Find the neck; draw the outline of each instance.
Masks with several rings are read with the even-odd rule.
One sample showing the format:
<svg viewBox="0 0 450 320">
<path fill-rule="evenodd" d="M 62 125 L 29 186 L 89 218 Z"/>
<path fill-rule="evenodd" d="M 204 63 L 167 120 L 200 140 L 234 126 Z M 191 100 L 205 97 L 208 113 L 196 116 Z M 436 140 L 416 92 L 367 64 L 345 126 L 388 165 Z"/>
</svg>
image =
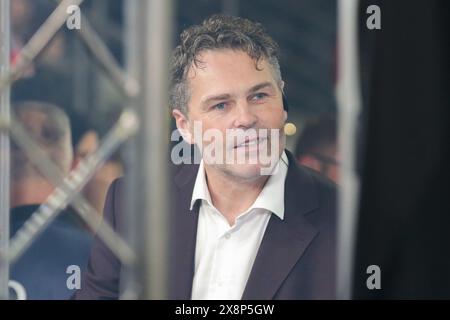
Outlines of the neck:
<svg viewBox="0 0 450 320">
<path fill-rule="evenodd" d="M 213 204 L 227 220 L 231 226 L 234 225 L 236 217 L 250 207 L 256 200 L 263 188 L 269 176 L 260 176 L 254 179 L 249 179 L 249 180 L 237 178 L 205 165 L 205 171 L 207 179 L 207 183 Z"/>
<path fill-rule="evenodd" d="M 42 204 L 52 192 L 54 189 L 53 185 L 44 180 L 28 180 L 26 181 L 16 182 L 12 184 L 11 191 L 11 207 L 15 207 L 25 205 Z"/>
</svg>

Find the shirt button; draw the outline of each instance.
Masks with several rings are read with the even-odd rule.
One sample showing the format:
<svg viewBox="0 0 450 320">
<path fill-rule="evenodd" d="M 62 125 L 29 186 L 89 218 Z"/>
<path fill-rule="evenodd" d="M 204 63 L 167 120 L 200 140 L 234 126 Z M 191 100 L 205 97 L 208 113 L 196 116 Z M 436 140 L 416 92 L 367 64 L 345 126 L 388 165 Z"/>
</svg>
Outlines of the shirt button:
<svg viewBox="0 0 450 320">
<path fill-rule="evenodd" d="M 230 233 L 226 233 L 225 236 L 226 239 L 230 239 L 231 235 Z"/>
</svg>

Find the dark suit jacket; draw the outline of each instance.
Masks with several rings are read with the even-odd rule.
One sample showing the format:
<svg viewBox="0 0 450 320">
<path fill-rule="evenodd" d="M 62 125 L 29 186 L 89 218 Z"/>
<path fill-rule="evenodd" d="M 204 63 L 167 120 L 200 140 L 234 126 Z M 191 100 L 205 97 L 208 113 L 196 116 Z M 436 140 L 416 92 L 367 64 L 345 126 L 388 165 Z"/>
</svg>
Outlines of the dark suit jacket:
<svg viewBox="0 0 450 320">
<path fill-rule="evenodd" d="M 312 171 L 298 165 L 293 156 L 288 152 L 289 166 L 285 184 L 285 216 L 283 221 L 275 215 L 271 216 L 242 297 L 244 299 L 335 299 L 336 209 L 336 192 L 335 185 Z M 172 231 L 169 274 L 170 278 L 170 299 L 190 299 L 194 272 L 194 260 L 196 243 L 196 233 L 199 205 L 194 206 L 194 212 L 190 212 L 190 203 L 199 165 L 183 165 L 174 176 L 171 197 L 174 201 L 172 213 L 175 218 L 171 224 Z M 87 272 L 82 282 L 82 289 L 75 295 L 76 299 L 118 299 L 121 268 L 120 263 L 98 238 L 92 250 Z M 105 219 L 120 233 L 124 232 L 127 218 L 122 206 L 123 182 L 120 178 L 112 184 L 108 193 L 105 208 Z"/>
</svg>

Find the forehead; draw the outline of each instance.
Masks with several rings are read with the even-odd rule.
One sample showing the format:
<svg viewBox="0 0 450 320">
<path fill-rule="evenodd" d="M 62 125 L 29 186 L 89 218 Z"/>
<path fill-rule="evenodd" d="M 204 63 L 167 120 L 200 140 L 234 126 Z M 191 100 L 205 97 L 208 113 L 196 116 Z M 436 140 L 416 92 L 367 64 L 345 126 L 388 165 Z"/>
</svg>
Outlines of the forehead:
<svg viewBox="0 0 450 320">
<path fill-rule="evenodd" d="M 197 57 L 197 64 L 193 63 L 189 70 L 187 77 L 191 90 L 202 89 L 202 91 L 206 89 L 228 90 L 237 89 L 243 86 L 251 86 L 256 84 L 261 81 L 266 81 L 275 82 L 271 66 L 266 59 L 262 57 L 258 62 L 243 51 L 228 49 L 221 49 L 219 50 L 209 50 L 201 52 Z"/>
<path fill-rule="evenodd" d="M 47 119 L 47 115 L 42 112 L 43 111 L 32 109 L 28 109 L 23 110 L 19 110 L 17 114 L 18 119 L 29 127 L 33 127 L 38 128 L 42 126 L 45 122 Z"/>
</svg>

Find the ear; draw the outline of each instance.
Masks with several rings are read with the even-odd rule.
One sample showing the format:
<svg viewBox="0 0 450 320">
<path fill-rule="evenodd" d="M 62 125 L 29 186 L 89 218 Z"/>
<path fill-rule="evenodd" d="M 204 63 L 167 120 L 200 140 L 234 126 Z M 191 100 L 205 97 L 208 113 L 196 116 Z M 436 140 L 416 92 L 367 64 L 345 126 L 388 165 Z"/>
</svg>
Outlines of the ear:
<svg viewBox="0 0 450 320">
<path fill-rule="evenodd" d="M 175 119 L 176 125 L 178 130 L 185 141 L 189 144 L 193 144 L 194 142 L 193 136 L 191 132 L 190 124 L 187 118 L 187 116 L 178 109 L 173 109 L 172 114 Z"/>
</svg>

